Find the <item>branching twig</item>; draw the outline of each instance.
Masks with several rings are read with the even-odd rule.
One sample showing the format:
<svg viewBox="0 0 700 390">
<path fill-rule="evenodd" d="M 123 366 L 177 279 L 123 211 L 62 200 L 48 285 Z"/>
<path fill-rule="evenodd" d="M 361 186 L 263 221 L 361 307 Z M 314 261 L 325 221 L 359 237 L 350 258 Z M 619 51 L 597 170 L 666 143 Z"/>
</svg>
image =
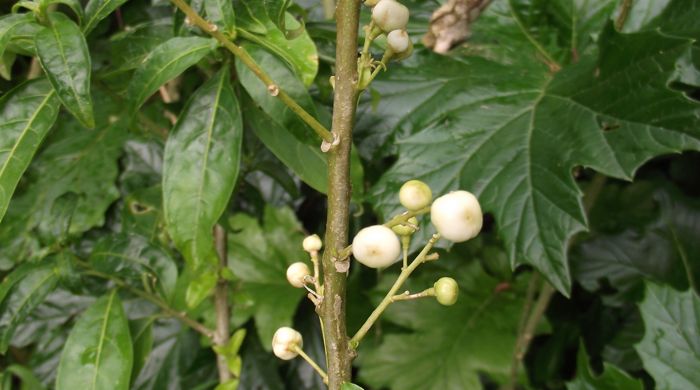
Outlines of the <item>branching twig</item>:
<svg viewBox="0 0 700 390">
<path fill-rule="evenodd" d="M 327 129 L 285 92 L 271 78 L 254 60 L 245 49 L 235 44 L 219 31 L 216 25 L 205 20 L 183 0 L 170 0 L 185 14 L 189 21 L 211 36 L 218 40 L 221 44 L 238 58 L 263 82 L 272 96 L 276 96 L 312 128 L 321 139 L 329 143 L 333 143 L 334 139 L 333 135 Z"/>
</svg>

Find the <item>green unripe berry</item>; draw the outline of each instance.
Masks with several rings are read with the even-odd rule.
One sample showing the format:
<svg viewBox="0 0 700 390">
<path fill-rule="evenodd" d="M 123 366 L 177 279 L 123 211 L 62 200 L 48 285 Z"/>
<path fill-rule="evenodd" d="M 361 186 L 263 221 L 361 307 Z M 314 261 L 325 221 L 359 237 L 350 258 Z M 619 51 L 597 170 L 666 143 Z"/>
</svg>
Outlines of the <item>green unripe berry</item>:
<svg viewBox="0 0 700 390">
<path fill-rule="evenodd" d="M 419 180 L 409 180 L 402 185 L 399 192 L 399 199 L 401 204 L 409 210 L 416 211 L 430 205 L 432 198 L 432 192 L 429 186 L 425 183 Z"/>
<path fill-rule="evenodd" d="M 457 282 L 453 278 L 447 277 L 443 277 L 434 283 L 435 297 L 439 303 L 445 306 L 450 306 L 456 303 L 457 299 L 458 299 L 459 289 Z"/>
<path fill-rule="evenodd" d="M 417 230 L 414 226 L 418 227 L 418 221 L 416 217 L 412 217 L 407 220 L 407 224 L 401 224 L 393 226 L 392 229 L 397 235 L 402 236 L 408 236 L 413 234 Z"/>
</svg>

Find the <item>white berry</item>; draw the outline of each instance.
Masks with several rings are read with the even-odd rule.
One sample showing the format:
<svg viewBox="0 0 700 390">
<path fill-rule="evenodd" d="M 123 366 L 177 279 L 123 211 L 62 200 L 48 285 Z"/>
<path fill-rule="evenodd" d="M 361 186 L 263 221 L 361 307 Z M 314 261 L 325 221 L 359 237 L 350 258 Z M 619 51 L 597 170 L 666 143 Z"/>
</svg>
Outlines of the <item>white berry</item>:
<svg viewBox="0 0 700 390">
<path fill-rule="evenodd" d="M 354 257 L 361 263 L 372 268 L 386 267 L 394 263 L 399 257 L 401 248 L 399 240 L 395 233 L 388 227 L 381 225 L 375 225 L 361 229 L 352 241 L 352 252 Z"/>
<path fill-rule="evenodd" d="M 279 358 L 285 360 L 290 360 L 298 356 L 298 352 L 294 350 L 297 345 L 300 349 L 303 345 L 302 335 L 297 331 L 288 327 L 280 327 L 275 333 L 273 337 L 272 344 L 273 353 Z"/>
<path fill-rule="evenodd" d="M 413 211 L 419 210 L 429 205 L 432 200 L 432 192 L 429 186 L 423 182 L 418 180 L 410 180 L 403 184 L 399 192 L 399 199 L 401 204 L 406 208 Z"/>
<path fill-rule="evenodd" d="M 310 275 L 310 271 L 308 267 L 305 263 L 301 262 L 295 262 L 288 267 L 286 274 L 287 279 L 291 285 L 297 288 L 301 288 L 305 285 L 304 281 L 305 277 Z"/>
<path fill-rule="evenodd" d="M 405 29 L 409 18 L 409 9 L 395 0 L 380 0 L 374 7 L 372 10 L 372 18 L 375 23 L 382 31 L 386 32 Z"/>
<path fill-rule="evenodd" d="M 461 242 L 466 241 L 474 237 L 480 232 L 483 222 L 483 214 L 477 198 L 469 192 L 462 190 L 451 192 L 436 199 L 433 203 L 431 209 L 431 220 L 433 224 L 442 237 L 455 242 Z"/>
<path fill-rule="evenodd" d="M 370 7 L 374 7 L 379 1 L 380 0 L 365 0 L 364 3 L 366 6 Z"/>
<path fill-rule="evenodd" d="M 322 247 L 322 242 L 318 235 L 314 234 L 313 235 L 307 236 L 303 241 L 303 247 L 305 251 L 310 253 L 315 251 L 319 251 Z"/>
<path fill-rule="evenodd" d="M 408 49 L 411 42 L 407 32 L 404 30 L 393 30 L 387 34 L 387 44 L 390 49 L 395 53 L 402 53 Z"/>
<path fill-rule="evenodd" d="M 443 277 L 434 283 L 435 296 L 438 302 L 445 306 L 450 306 L 456 303 L 458 297 L 459 289 L 457 282 L 453 278 L 447 277 Z"/>
</svg>

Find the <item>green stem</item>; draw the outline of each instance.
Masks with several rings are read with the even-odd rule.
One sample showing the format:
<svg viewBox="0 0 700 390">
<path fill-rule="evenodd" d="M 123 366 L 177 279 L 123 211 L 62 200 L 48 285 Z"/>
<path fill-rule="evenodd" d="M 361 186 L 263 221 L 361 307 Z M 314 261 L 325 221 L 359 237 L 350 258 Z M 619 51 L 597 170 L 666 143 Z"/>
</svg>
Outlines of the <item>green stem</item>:
<svg viewBox="0 0 700 390">
<path fill-rule="evenodd" d="M 324 17 L 326 19 L 333 19 L 333 18 L 335 11 L 335 0 L 322 0 L 322 4 Z"/>
<path fill-rule="evenodd" d="M 170 0 L 185 14 L 189 21 L 213 37 L 238 58 L 264 83 L 271 95 L 277 97 L 313 129 L 320 138 L 329 143 L 333 142 L 333 135 L 319 122 L 284 91 L 280 87 L 255 61 L 245 49 L 235 44 L 217 29 L 216 25 L 205 20 L 183 0 Z"/>
<path fill-rule="evenodd" d="M 220 224 L 214 226 L 214 237 L 216 250 L 219 258 L 219 266 L 220 270 L 214 295 L 216 319 L 216 328 L 213 341 L 215 345 L 223 347 L 229 342 L 230 330 L 230 308 L 228 302 L 228 297 L 229 285 L 227 280 L 221 276 L 221 271 L 227 267 L 227 240 L 226 232 Z M 217 354 L 217 365 L 220 383 L 227 383 L 232 377 L 230 369 L 229 371 L 227 360 L 225 356 L 221 354 Z"/>
<path fill-rule="evenodd" d="M 535 295 L 540 278 L 538 271 L 533 271 L 530 278 L 526 294 L 525 303 L 524 303 L 518 327 L 518 335 L 516 339 L 516 345 L 513 350 L 511 362 L 510 375 L 510 389 L 514 389 L 517 382 L 517 377 L 521 359 L 519 349 L 523 342 L 522 340 L 524 336 L 525 328 L 534 300 Z"/>
<path fill-rule="evenodd" d="M 323 299 L 320 309 L 327 355 L 328 383 L 330 390 L 339 390 L 343 382 L 351 381 L 351 363 L 354 356 L 353 350 L 349 348 L 346 324 L 346 271 L 336 269 L 335 264 L 339 252 L 347 245 L 349 228 L 351 187 L 350 174 L 350 154 L 352 143 L 352 132 L 354 123 L 358 93 L 357 47 L 360 7 L 360 2 L 356 0 L 339 0 L 336 9 L 336 44 L 335 82 L 332 127 L 333 134 L 338 137 L 338 144 L 328 152 L 328 210 L 324 242 L 326 246 L 322 259 L 323 287 Z"/>
<path fill-rule="evenodd" d="M 293 349 L 296 352 L 314 368 L 314 369 L 321 377 L 326 385 L 328 382 L 328 376 L 326 372 L 309 356 L 296 344 Z"/>
<path fill-rule="evenodd" d="M 625 23 L 629 14 L 632 4 L 632 0 L 623 0 L 623 2 L 618 16 L 615 21 L 615 26 L 617 31 L 621 31 L 624 26 Z"/>
<path fill-rule="evenodd" d="M 351 347 L 356 349 L 363 338 L 385 310 L 394 300 L 397 292 L 412 273 L 413 271 L 425 261 L 428 253 L 439 238 L 439 234 L 434 234 L 419 254 L 407 268 L 403 269 L 396 281 L 380 303 L 370 315 L 365 322 L 353 337 L 351 338 L 350 343 Z"/>
<path fill-rule="evenodd" d="M 159 307 L 167 316 L 178 319 L 186 325 L 210 339 L 213 339 L 214 335 L 214 331 L 208 328 L 204 325 L 187 316 L 184 312 L 180 312 L 171 307 L 165 302 L 156 296 L 131 286 L 123 280 L 114 276 L 94 270 L 88 263 L 76 259 L 77 264 L 87 269 L 84 274 L 94 276 L 114 282 L 119 287 L 129 291 L 135 295 L 147 300 Z"/>
<path fill-rule="evenodd" d="M 407 291 L 401 294 L 394 295 L 391 299 L 392 303 L 397 301 L 412 300 L 427 297 L 435 297 L 435 289 L 431 287 L 419 293 L 410 294 L 409 291 Z"/>
</svg>

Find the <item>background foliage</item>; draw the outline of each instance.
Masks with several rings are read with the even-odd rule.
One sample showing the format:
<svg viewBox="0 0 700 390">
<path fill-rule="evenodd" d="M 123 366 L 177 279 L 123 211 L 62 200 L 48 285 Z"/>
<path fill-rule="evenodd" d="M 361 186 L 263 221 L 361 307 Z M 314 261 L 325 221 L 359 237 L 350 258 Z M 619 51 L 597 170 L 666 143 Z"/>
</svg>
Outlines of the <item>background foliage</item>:
<svg viewBox="0 0 700 390">
<path fill-rule="evenodd" d="M 558 291 L 525 359 L 526 370 L 516 377 L 523 388 L 564 389 L 700 389 L 700 303 L 697 280 L 700 276 L 700 103 L 700 3 L 693 0 L 495 0 L 473 26 L 470 41 L 442 57 L 419 46 L 437 1 L 412 1 L 409 31 L 417 46 L 413 56 L 380 75 L 359 103 L 353 160 L 352 229 L 389 218 L 399 211 L 397 190 L 406 179 L 423 179 L 437 195 L 460 187 L 476 193 L 488 217 L 484 232 L 477 240 L 448 248 L 409 283 L 418 291 L 445 274 L 457 279 L 463 292 L 457 305 L 446 309 L 429 300 L 395 304 L 359 350 L 356 381 L 368 389 L 480 389 L 507 383 L 527 281 L 537 269 Z M 292 325 L 304 334 L 305 350 L 318 361 L 323 361 L 323 345 L 312 305 L 283 279 L 287 264 L 303 259 L 300 241 L 309 232 L 321 233 L 325 219 L 326 161 L 309 127 L 267 91 L 248 68 L 187 22 L 167 1 L 65 0 L 0 4 L 0 275 L 0 388 L 209 389 L 219 383 L 211 343 L 172 315 L 179 311 L 213 329 L 214 307 L 209 296 L 218 276 L 211 228 L 217 222 L 227 228 L 233 326 L 248 330 L 240 348 L 240 389 L 317 389 L 323 386 L 309 366 L 299 360 L 284 364 L 270 355 L 270 338 L 277 326 Z M 335 25 L 323 20 L 317 2 L 191 0 L 191 5 L 239 43 L 299 104 L 328 126 L 330 122 Z M 356 330 L 387 287 L 396 268 L 379 272 L 353 265 L 349 279 L 348 330 Z M 625 4 L 632 5 L 621 29 L 613 26 Z M 425 218 L 419 236 L 432 233 Z"/>
</svg>

